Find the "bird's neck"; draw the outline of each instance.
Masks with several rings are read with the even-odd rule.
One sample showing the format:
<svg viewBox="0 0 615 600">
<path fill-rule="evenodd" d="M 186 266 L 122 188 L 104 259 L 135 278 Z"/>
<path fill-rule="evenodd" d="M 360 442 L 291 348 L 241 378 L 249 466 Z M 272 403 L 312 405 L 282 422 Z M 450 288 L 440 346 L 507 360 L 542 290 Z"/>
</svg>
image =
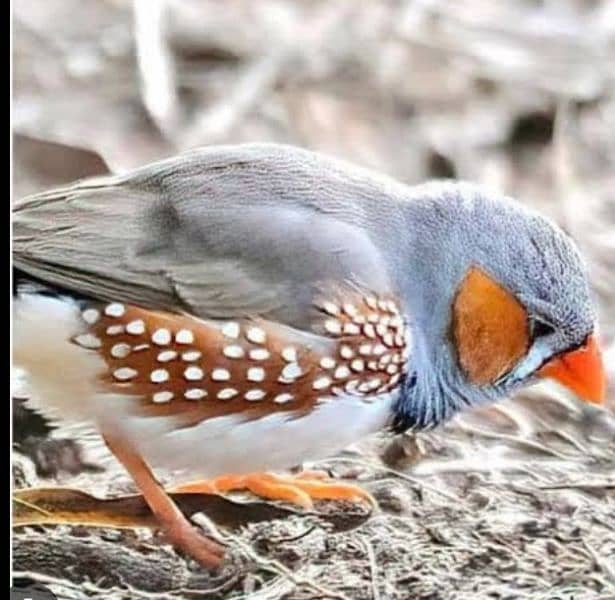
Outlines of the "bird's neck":
<svg viewBox="0 0 615 600">
<path fill-rule="evenodd" d="M 420 333 L 416 332 L 408 367 L 408 372 L 400 387 L 400 394 L 394 408 L 393 428 L 396 432 L 430 429 L 451 418 L 460 410 L 468 407 L 471 403 L 465 391 L 464 382 L 455 379 L 455 375 L 450 369 L 450 357 L 445 354 L 445 348 L 440 344 L 430 344 Z"/>
</svg>

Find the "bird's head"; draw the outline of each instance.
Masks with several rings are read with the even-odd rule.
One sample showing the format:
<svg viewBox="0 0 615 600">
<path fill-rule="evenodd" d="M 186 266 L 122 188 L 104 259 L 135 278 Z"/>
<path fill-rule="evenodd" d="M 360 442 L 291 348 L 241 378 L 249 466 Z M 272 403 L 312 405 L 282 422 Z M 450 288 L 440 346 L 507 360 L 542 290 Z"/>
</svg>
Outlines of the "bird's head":
<svg viewBox="0 0 615 600">
<path fill-rule="evenodd" d="M 501 399 L 520 387 L 548 378 L 556 380 L 582 399 L 594 403 L 602 403 L 605 393 L 605 377 L 596 335 L 596 322 L 591 300 L 585 266 L 572 240 L 550 221 L 506 198 L 500 198 L 468 184 L 438 183 L 415 188 L 418 199 L 408 205 L 408 223 L 412 222 L 412 233 L 404 253 L 419 272 L 405 275 L 407 308 L 413 327 L 413 368 L 407 380 L 396 423 L 396 429 L 431 427 L 463 408 Z"/>
</svg>

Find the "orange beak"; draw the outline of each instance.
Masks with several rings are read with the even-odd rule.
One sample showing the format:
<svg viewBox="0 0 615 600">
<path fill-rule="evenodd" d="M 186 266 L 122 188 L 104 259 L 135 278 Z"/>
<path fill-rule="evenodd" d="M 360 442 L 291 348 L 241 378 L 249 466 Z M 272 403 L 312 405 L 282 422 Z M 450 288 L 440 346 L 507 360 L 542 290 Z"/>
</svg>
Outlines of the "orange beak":
<svg viewBox="0 0 615 600">
<path fill-rule="evenodd" d="M 603 404 L 606 394 L 606 378 L 599 346 L 594 336 L 590 335 L 583 346 L 553 358 L 539 369 L 538 374 L 555 380 L 566 387 L 584 401 L 596 404 Z"/>
</svg>

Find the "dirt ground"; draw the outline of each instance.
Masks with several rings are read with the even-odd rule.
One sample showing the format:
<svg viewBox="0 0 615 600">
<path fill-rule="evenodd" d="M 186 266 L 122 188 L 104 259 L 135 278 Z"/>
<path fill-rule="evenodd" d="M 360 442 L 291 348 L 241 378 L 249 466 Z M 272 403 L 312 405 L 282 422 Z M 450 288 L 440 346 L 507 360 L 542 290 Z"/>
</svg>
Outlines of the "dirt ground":
<svg viewBox="0 0 615 600">
<path fill-rule="evenodd" d="M 253 509 L 240 523 L 216 528 L 230 549 L 227 564 L 218 574 L 208 574 L 154 538 L 148 529 L 126 530 L 63 525 L 18 527 L 13 534 L 13 570 L 18 581 L 42 581 L 61 598 L 247 598 L 256 600 L 329 598 L 368 599 L 502 599 L 587 600 L 615 598 L 615 139 L 615 5 L 608 0 L 405 1 L 177 0 L 88 0 L 22 0 L 14 5 L 14 197 L 79 177 L 132 167 L 197 145 L 260 140 L 287 142 L 334 154 L 414 183 L 435 177 L 454 177 L 486 183 L 542 210 L 574 236 L 587 258 L 598 305 L 610 387 L 605 410 L 578 404 L 554 388 L 540 387 L 495 407 L 466 414 L 434 432 L 394 437 L 385 433 L 316 466 L 363 485 L 379 500 L 379 510 L 368 516 L 344 505 L 321 505 L 314 515 L 272 508 L 243 496 Z M 53 431 L 19 399 L 26 394 L 17 377 L 14 386 L 14 488 L 60 485 L 84 490 L 103 498 L 130 493 L 131 484 L 120 470 L 103 462 L 95 444 L 66 429 Z"/>
</svg>

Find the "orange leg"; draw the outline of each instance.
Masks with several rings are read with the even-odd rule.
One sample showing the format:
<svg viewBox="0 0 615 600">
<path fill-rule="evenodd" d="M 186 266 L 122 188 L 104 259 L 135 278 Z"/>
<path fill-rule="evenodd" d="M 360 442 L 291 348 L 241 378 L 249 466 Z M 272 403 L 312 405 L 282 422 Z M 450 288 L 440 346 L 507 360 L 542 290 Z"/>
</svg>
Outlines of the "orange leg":
<svg viewBox="0 0 615 600">
<path fill-rule="evenodd" d="M 182 493 L 225 493 L 233 491 L 247 490 L 258 496 L 269 499 L 285 501 L 308 509 L 312 507 L 313 500 L 345 500 L 355 502 L 364 501 L 375 507 L 376 503 L 370 494 L 356 485 L 334 482 L 325 473 L 317 472 L 305 472 L 296 476 L 286 475 L 277 475 L 263 472 L 244 475 L 231 475 L 223 476 L 207 481 L 197 481 L 177 486 L 171 491 Z"/>
<path fill-rule="evenodd" d="M 220 566 L 224 552 L 223 548 L 218 544 L 202 535 L 198 531 L 186 518 L 177 507 L 154 476 L 148 466 L 138 453 L 126 441 L 110 436 L 105 436 L 105 441 L 110 449 L 132 477 L 150 508 L 159 521 L 161 529 L 170 543 L 193 558 L 206 568 L 216 568 Z"/>
</svg>

